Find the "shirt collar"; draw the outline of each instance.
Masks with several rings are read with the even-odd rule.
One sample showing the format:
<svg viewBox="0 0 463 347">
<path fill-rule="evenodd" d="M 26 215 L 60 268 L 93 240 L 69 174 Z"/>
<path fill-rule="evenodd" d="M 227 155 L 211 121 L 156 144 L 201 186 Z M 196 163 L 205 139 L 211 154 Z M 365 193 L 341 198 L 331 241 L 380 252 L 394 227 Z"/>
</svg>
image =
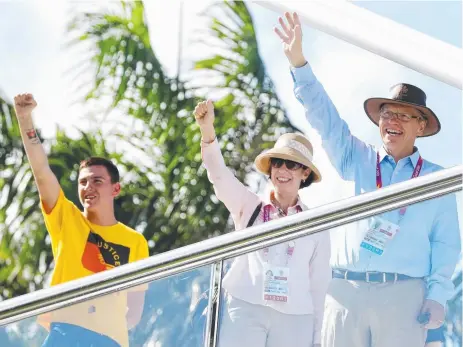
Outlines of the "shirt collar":
<svg viewBox="0 0 463 347">
<path fill-rule="evenodd" d="M 270 206 L 274 208 L 276 208 L 276 206 L 272 204 L 271 197 L 274 193 L 273 189 L 272 191 L 271 189 L 270 193 L 266 194 L 263 200 L 264 206 Z M 302 210 L 306 210 L 307 209 L 303 203 L 299 195 L 298 194 L 298 198 L 296 204 L 288 208 L 291 209 L 295 209 L 298 205 Z"/>
<path fill-rule="evenodd" d="M 384 159 L 384 158 L 388 156 L 388 154 L 385 149 L 383 145 L 379 150 L 378 152 L 379 154 L 380 164 Z"/>
<path fill-rule="evenodd" d="M 409 156 L 402 159 L 402 160 L 407 159 L 409 159 L 413 166 L 415 168 L 418 162 L 420 155 L 418 148 L 415 145 L 414 150 L 414 152 Z M 384 147 L 385 146 L 382 146 L 379 151 L 380 163 L 382 162 L 384 158 L 389 156 Z"/>
<path fill-rule="evenodd" d="M 418 162 L 420 155 L 419 151 L 417 147 L 414 147 L 414 151 L 412 155 L 409 156 L 410 160 L 412 163 L 414 168 L 415 168 Z"/>
</svg>

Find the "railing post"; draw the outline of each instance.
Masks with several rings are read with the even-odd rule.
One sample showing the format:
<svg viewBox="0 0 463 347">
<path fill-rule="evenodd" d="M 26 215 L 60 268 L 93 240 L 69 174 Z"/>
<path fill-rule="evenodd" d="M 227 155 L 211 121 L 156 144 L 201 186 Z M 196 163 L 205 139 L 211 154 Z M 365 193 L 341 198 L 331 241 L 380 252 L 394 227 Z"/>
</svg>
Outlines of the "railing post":
<svg viewBox="0 0 463 347">
<path fill-rule="evenodd" d="M 353 222 L 409 205 L 461 191 L 463 166 L 458 166 L 428 174 L 414 179 L 399 183 L 371 192 L 321 206 L 291 216 L 219 236 L 153 256 L 149 258 L 76 280 L 0 302 L 0 326 L 4 325 L 96 298 L 125 290 L 139 285 L 211 264 L 223 264 L 222 260 L 239 256 L 266 247 L 328 230 L 341 225 Z M 217 283 L 217 291 L 221 289 L 221 277 L 216 277 L 213 283 Z M 217 317 L 218 307 L 216 307 L 212 317 Z"/>
<path fill-rule="evenodd" d="M 222 261 L 217 262 L 212 265 L 213 269 L 212 269 L 210 285 L 210 292 L 207 310 L 206 328 L 205 332 L 204 347 L 216 347 L 217 342 L 218 328 L 219 317 L 221 301 L 222 278 L 223 266 L 223 259 Z"/>
</svg>

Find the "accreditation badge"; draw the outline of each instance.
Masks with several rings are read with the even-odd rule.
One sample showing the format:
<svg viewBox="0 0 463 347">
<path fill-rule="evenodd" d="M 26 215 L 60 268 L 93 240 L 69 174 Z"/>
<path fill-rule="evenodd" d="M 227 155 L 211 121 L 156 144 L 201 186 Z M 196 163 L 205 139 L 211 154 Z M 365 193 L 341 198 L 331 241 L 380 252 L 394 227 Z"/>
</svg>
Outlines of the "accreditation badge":
<svg viewBox="0 0 463 347">
<path fill-rule="evenodd" d="M 289 267 L 283 267 L 273 266 L 270 264 L 265 264 L 264 269 L 263 299 L 267 301 L 288 302 L 289 296 Z"/>
<path fill-rule="evenodd" d="M 388 242 L 399 232 L 400 228 L 397 224 L 392 223 L 382 218 L 378 217 L 373 217 L 370 222 L 369 229 L 361 243 L 361 247 L 377 255 L 382 255 Z"/>
</svg>

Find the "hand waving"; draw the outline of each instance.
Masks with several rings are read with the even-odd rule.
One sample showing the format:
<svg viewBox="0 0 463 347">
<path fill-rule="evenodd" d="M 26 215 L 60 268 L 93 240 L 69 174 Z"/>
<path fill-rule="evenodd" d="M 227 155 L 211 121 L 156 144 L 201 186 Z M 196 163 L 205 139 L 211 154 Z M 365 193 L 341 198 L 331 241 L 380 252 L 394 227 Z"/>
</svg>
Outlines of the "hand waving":
<svg viewBox="0 0 463 347">
<path fill-rule="evenodd" d="M 282 30 L 274 26 L 274 32 L 279 36 L 282 41 L 284 51 L 291 65 L 295 67 L 300 67 L 304 65 L 306 61 L 303 55 L 302 48 L 302 33 L 301 24 L 298 15 L 294 12 L 292 15 L 286 11 L 285 16 L 287 21 L 287 25 L 283 18 L 279 17 L 279 22 Z"/>
</svg>

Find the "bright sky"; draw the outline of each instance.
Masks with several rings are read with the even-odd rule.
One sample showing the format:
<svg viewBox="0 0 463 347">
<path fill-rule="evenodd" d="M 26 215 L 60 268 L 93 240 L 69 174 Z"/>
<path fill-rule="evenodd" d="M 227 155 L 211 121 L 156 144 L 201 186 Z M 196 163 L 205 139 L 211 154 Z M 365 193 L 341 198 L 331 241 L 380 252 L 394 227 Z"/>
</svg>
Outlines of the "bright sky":
<svg viewBox="0 0 463 347">
<path fill-rule="evenodd" d="M 457 89 L 377 56 L 308 27 L 304 27 L 304 48 L 307 58 L 353 133 L 367 142 L 380 145 L 379 131 L 368 119 L 363 110 L 363 100 L 373 96 L 387 96 L 390 86 L 399 82 L 413 83 L 425 90 L 428 96 L 428 104 L 440 118 L 443 130 L 435 137 L 418 140 L 417 145 L 425 158 L 447 168 L 462 163 L 462 105 L 461 92 Z M 59 125 L 71 130 L 73 125 L 88 127 L 87 114 L 99 112 L 98 105 L 70 104 L 75 98 L 69 76 L 65 72 L 76 62 L 76 57 L 62 47 L 65 40 L 65 26 L 69 17 L 70 2 L 61 0 L 52 2 L 22 1 L 0 2 L 0 51 L 2 55 L 2 63 L 0 67 L 0 88 L 9 99 L 19 92 L 33 92 L 39 104 L 35 116 L 36 122 L 46 136 L 52 135 L 54 125 Z M 303 110 L 294 97 L 287 62 L 278 39 L 272 32 L 272 28 L 277 22 L 278 14 L 265 9 L 255 3 L 248 3 L 254 18 L 262 57 L 292 121 L 305 131 L 314 144 L 316 161 L 324 176 L 323 182 L 303 192 L 303 198 L 310 205 L 317 205 L 353 194 L 352 187 L 339 179 L 321 148 L 318 136 L 305 121 Z M 458 47 L 462 47 L 462 1 L 363 1 L 356 4 Z M 178 27 L 179 1 L 146 1 L 146 10 L 155 52 L 170 74 L 176 73 L 176 62 L 178 51 Z M 212 1 L 185 1 L 184 6 L 184 18 L 183 57 L 197 56 L 198 52 L 187 46 L 193 30 L 205 26 L 205 21 L 197 16 Z M 187 59 L 182 66 L 182 72 L 186 73 L 191 65 Z M 102 5 L 96 2 L 72 3 L 93 6 Z M 295 2 L 295 6 L 302 6 L 304 2 Z"/>
</svg>

